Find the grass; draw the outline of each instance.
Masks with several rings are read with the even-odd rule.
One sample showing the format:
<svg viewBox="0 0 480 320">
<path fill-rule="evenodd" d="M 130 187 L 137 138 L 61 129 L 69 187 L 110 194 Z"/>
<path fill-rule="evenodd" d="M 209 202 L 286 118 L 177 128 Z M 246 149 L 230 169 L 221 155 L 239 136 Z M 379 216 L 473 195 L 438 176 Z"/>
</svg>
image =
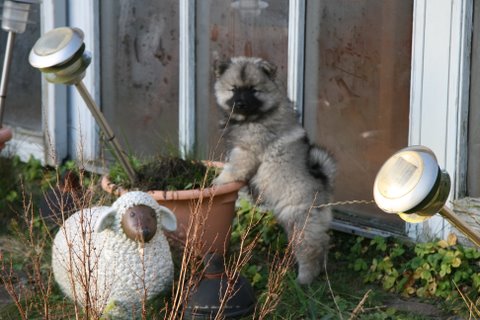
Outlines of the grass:
<svg viewBox="0 0 480 320">
<path fill-rule="evenodd" d="M 229 262 L 227 270 L 230 279 L 234 279 L 240 273 L 247 278 L 254 288 L 257 301 L 254 319 L 433 319 L 432 315 L 417 309 L 407 312 L 391 302 L 400 301 L 407 306 L 413 301 L 418 308 L 419 301 L 428 305 L 443 305 L 444 300 L 436 298 L 415 299 L 388 292 L 380 285 L 374 282 L 366 284 L 364 278 L 369 271 L 361 268 L 356 272 L 352 267 L 359 258 L 365 259 L 364 251 L 351 251 L 359 242 L 357 237 L 332 231 L 331 249 L 325 272 L 308 287 L 297 285 L 291 249 L 285 235 L 275 222 L 271 213 L 261 211 L 247 201 L 241 201 L 237 218 L 233 227 Z M 57 228 L 52 228 L 42 223 L 37 211 L 43 193 L 53 187 L 66 168 L 44 169 L 33 159 L 26 164 L 14 159 L 9 162 L 3 159 L 0 165 L 0 175 L 7 170 L 14 173 L 10 180 L 1 181 L 0 189 L 14 196 L 0 204 L 0 224 L 5 227 L 0 241 L 0 279 L 13 298 L 11 303 L 0 306 L 0 319 L 57 319 L 84 318 L 86 314 L 65 297 L 53 281 L 50 265 L 50 245 Z M 185 292 L 193 288 L 204 270 L 194 244 L 197 235 L 193 234 L 191 240 L 193 244 L 190 249 L 175 253 L 176 280 L 171 291 L 147 304 L 143 315 L 144 319 L 177 319 L 186 297 Z M 95 186 L 95 177 L 81 174 L 84 185 Z M 87 201 L 79 201 L 78 206 L 85 206 L 97 203 L 100 199 L 89 196 Z M 464 306 L 474 309 L 476 304 L 466 295 Z M 454 313 L 445 303 L 442 316 Z M 97 189 L 93 194 L 102 194 Z M 73 169 L 70 163 L 67 169 Z M 108 202 L 113 199 L 101 199 Z"/>
</svg>

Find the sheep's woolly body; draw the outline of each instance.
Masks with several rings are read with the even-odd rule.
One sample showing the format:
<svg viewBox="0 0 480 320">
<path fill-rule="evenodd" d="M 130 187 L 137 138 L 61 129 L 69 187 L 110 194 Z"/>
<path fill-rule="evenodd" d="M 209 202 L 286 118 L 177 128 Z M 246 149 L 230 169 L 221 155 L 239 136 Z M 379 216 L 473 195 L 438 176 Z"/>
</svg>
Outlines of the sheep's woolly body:
<svg viewBox="0 0 480 320">
<path fill-rule="evenodd" d="M 55 278 L 64 293 L 73 300 L 85 305 L 90 302 L 95 311 L 101 313 L 107 308 L 111 317 L 130 319 L 141 311 L 142 302 L 152 298 L 169 287 L 173 279 L 173 264 L 169 247 L 166 239 L 161 229 L 161 207 L 147 194 L 140 192 L 131 192 L 119 198 L 111 207 L 100 207 L 88 208 L 78 212 L 65 221 L 64 225 L 57 234 L 54 241 L 52 256 L 52 265 Z M 120 223 L 122 216 L 128 208 L 137 205 L 146 205 L 156 210 L 158 226 L 155 236 L 147 243 L 143 245 L 126 237 Z M 116 212 L 112 228 L 99 232 L 94 231 L 101 215 L 113 208 Z M 87 285 L 90 298 L 84 297 Z"/>
</svg>

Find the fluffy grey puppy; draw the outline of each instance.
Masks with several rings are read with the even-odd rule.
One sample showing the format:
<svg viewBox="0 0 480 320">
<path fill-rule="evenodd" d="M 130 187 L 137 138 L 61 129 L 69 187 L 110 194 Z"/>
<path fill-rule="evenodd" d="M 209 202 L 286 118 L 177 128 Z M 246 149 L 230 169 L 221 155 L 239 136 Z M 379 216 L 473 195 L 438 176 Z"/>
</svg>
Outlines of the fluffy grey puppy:
<svg viewBox="0 0 480 320">
<path fill-rule="evenodd" d="M 294 239 L 294 251 L 298 266 L 298 274 L 297 281 L 302 284 L 310 284 L 319 273 L 328 250 L 329 237 L 327 233 L 331 219 L 331 208 L 313 208 L 331 201 L 336 167 L 335 162 L 327 151 L 311 144 L 302 126 L 298 123 L 296 114 L 291 103 L 275 80 L 276 66 L 260 58 L 234 57 L 230 61 L 216 65 L 216 76 L 215 91 L 217 102 L 226 117 L 220 122 L 224 128 L 228 154 L 226 163 L 222 172 L 213 183 L 222 184 L 234 181 L 248 181 L 251 189 L 273 210 L 277 220 L 287 232 L 290 239 Z"/>
</svg>

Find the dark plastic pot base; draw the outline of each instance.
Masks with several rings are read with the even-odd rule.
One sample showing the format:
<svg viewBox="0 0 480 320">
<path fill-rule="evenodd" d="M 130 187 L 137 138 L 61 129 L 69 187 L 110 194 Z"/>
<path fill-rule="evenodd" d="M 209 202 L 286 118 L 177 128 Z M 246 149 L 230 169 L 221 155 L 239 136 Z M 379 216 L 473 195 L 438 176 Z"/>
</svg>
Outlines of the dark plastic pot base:
<svg viewBox="0 0 480 320">
<path fill-rule="evenodd" d="M 195 319 L 202 320 L 215 318 L 219 311 L 222 297 L 224 296 L 227 285 L 227 280 L 225 274 L 221 276 L 213 277 L 206 277 L 202 279 L 195 291 L 190 296 L 184 315 L 184 319 Z M 228 319 L 234 319 L 250 315 L 254 310 L 256 301 L 253 290 L 250 284 L 244 277 L 240 276 L 236 282 L 232 292 L 234 293 L 228 300 L 222 312 L 223 318 Z"/>
</svg>

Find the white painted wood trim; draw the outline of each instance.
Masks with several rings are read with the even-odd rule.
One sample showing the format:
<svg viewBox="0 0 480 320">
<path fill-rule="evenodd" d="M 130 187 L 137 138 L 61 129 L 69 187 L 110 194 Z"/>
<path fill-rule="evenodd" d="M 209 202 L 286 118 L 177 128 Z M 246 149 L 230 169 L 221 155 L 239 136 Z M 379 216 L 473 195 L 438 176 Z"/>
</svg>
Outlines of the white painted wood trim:
<svg viewBox="0 0 480 320">
<path fill-rule="evenodd" d="M 69 25 L 73 27 L 78 27 L 83 31 L 85 36 L 84 41 L 86 46 L 86 50 L 92 54 L 92 63 L 86 71 L 86 75 L 83 81 L 90 94 L 98 105 L 101 106 L 100 95 L 100 64 L 99 7 L 99 2 L 95 0 L 84 0 L 80 1 L 69 1 Z M 93 117 L 90 113 L 82 98 L 73 86 L 69 86 L 68 90 L 70 98 L 70 112 L 71 130 L 70 152 L 71 156 L 83 162 L 87 162 L 94 161 L 99 156 L 99 139 L 97 126 Z"/>
<path fill-rule="evenodd" d="M 465 197 L 467 190 L 467 185 L 466 181 L 468 154 L 468 117 L 470 90 L 471 57 L 473 22 L 473 0 L 455 1 L 454 11 L 455 11 L 454 17 L 457 21 L 453 21 L 452 34 L 460 36 L 458 40 L 452 44 L 456 45 L 451 50 L 457 54 L 452 55 L 451 64 L 454 69 L 449 79 L 449 88 L 454 94 L 450 95 L 448 103 L 449 109 L 449 123 L 446 128 L 456 127 L 456 131 L 448 136 L 448 148 L 456 151 L 449 153 L 448 163 L 452 163 L 455 169 L 450 172 L 455 178 L 452 185 L 454 198 Z"/>
<path fill-rule="evenodd" d="M 67 125 L 68 118 L 67 113 L 67 90 L 66 86 L 52 84 L 46 81 L 42 75 L 42 122 L 44 134 L 44 144 L 45 152 L 42 152 L 44 161 L 50 165 L 56 165 L 60 163 L 68 156 Z M 65 1 L 59 0 L 43 0 L 40 8 L 41 12 L 41 34 L 58 27 L 65 25 L 67 16 Z M 28 149 L 35 150 L 34 148 L 26 148 Z"/>
<path fill-rule="evenodd" d="M 471 32 L 473 4 L 473 0 L 415 0 L 414 5 L 412 59 L 412 65 L 409 145 L 419 144 L 424 145 L 432 149 L 436 155 L 441 168 L 449 172 L 452 182 L 452 188 L 450 198 L 456 198 L 464 192 L 466 163 L 466 128 L 468 111 Z M 434 237 L 444 238 L 451 230 L 452 226 L 438 215 L 420 225 L 407 224 L 407 232 L 410 237 L 423 240 L 427 240 Z"/>
<path fill-rule="evenodd" d="M 179 147 L 182 157 L 185 157 L 194 151 L 195 139 L 195 0 L 180 0 L 179 3 L 179 125 Z"/>
<path fill-rule="evenodd" d="M 296 110 L 303 122 L 303 86 L 304 78 L 305 32 L 305 1 L 301 0 L 289 0 L 288 37 L 288 70 L 287 91 L 289 99 L 293 102 L 295 110 Z"/>
</svg>

